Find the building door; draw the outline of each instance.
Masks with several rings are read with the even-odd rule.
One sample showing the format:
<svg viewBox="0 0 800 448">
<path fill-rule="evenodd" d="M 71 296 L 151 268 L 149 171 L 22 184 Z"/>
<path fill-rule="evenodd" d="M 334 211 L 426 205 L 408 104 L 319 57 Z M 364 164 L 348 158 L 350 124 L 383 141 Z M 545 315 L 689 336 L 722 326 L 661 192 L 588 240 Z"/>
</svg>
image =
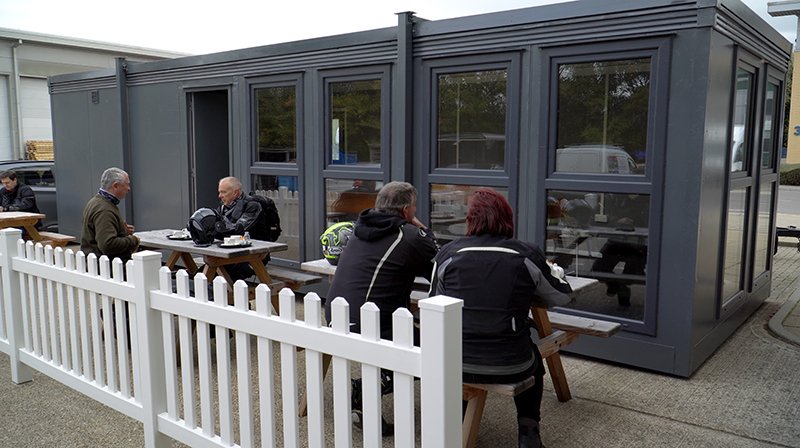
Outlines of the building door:
<svg viewBox="0 0 800 448">
<path fill-rule="evenodd" d="M 230 150 L 231 146 L 230 137 L 229 94 L 228 90 L 213 90 L 209 91 L 197 91 L 188 93 L 187 101 L 189 122 L 189 152 L 190 210 L 194 211 L 198 208 L 204 207 L 215 208 L 219 202 L 217 195 L 217 184 L 219 179 L 230 175 L 231 171 L 230 162 Z"/>
</svg>

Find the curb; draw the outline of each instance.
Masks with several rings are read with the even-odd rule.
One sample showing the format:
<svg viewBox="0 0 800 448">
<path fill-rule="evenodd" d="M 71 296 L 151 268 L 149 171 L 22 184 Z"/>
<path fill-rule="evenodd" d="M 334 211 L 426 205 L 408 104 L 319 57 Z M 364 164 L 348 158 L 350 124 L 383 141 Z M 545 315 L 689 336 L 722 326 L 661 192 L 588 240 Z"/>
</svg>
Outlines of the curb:
<svg viewBox="0 0 800 448">
<path fill-rule="evenodd" d="M 800 346 L 800 336 L 788 331 L 783 325 L 783 323 L 786 318 L 798 304 L 800 301 L 800 288 L 798 288 L 790 297 L 774 316 L 768 321 L 768 329 L 778 336 L 796 345 Z"/>
</svg>

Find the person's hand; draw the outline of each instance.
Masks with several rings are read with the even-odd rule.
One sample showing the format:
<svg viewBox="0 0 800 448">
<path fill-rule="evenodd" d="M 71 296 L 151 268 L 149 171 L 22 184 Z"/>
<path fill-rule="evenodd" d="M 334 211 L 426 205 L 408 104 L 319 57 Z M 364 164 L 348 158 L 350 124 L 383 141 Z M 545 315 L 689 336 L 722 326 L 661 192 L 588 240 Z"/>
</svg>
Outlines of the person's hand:
<svg viewBox="0 0 800 448">
<path fill-rule="evenodd" d="M 414 225 L 420 228 L 426 229 L 427 227 L 415 216 L 414 216 L 411 222 Z"/>
<path fill-rule="evenodd" d="M 132 235 L 135 231 L 135 227 L 134 226 L 130 224 L 126 224 L 126 228 L 128 235 Z"/>
</svg>

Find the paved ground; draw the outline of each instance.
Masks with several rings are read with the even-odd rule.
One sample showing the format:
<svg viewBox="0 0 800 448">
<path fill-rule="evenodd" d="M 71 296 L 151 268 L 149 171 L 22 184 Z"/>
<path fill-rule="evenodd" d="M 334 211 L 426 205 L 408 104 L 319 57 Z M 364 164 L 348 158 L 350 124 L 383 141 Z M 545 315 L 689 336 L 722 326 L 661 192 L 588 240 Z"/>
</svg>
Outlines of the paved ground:
<svg viewBox="0 0 800 448">
<path fill-rule="evenodd" d="M 551 386 L 547 384 L 542 409 L 543 440 L 549 448 L 593 447 L 717 447 L 721 448 L 800 447 L 800 388 L 796 385 L 800 366 L 800 294 L 798 281 L 800 254 L 793 239 L 784 239 L 775 258 L 771 296 L 689 380 L 567 355 L 564 361 L 573 396 L 570 402 L 558 403 Z M 142 429 L 139 423 L 85 397 L 53 380 L 35 372 L 33 382 L 15 386 L 11 381 L 7 355 L 0 356 L 0 447 L 139 447 L 143 445 Z M 516 426 L 513 406 L 508 398 L 491 393 L 483 419 L 478 444 L 483 447 L 514 447 Z M 779 215 L 778 225 L 800 224 L 800 216 Z M 392 438 L 384 438 L 384 446 L 392 446 Z M 356 439 L 362 434 L 354 430 Z"/>
</svg>

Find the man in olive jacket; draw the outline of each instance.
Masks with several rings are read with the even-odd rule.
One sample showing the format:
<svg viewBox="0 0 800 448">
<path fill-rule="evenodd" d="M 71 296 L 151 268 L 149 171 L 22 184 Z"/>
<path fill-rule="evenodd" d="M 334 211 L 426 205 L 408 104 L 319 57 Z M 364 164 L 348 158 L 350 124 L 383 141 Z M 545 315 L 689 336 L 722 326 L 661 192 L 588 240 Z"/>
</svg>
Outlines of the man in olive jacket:
<svg viewBox="0 0 800 448">
<path fill-rule="evenodd" d="M 93 253 L 99 256 L 106 255 L 110 258 L 119 258 L 124 262 L 128 261 L 139 246 L 139 238 L 133 235 L 134 227 L 124 221 L 119 212 L 118 205 L 130 190 L 130 182 L 128 174 L 119 168 L 113 167 L 104 171 L 101 177 L 101 186 L 97 194 L 89 200 L 84 210 L 81 240 L 81 250 L 86 254 Z"/>
</svg>

